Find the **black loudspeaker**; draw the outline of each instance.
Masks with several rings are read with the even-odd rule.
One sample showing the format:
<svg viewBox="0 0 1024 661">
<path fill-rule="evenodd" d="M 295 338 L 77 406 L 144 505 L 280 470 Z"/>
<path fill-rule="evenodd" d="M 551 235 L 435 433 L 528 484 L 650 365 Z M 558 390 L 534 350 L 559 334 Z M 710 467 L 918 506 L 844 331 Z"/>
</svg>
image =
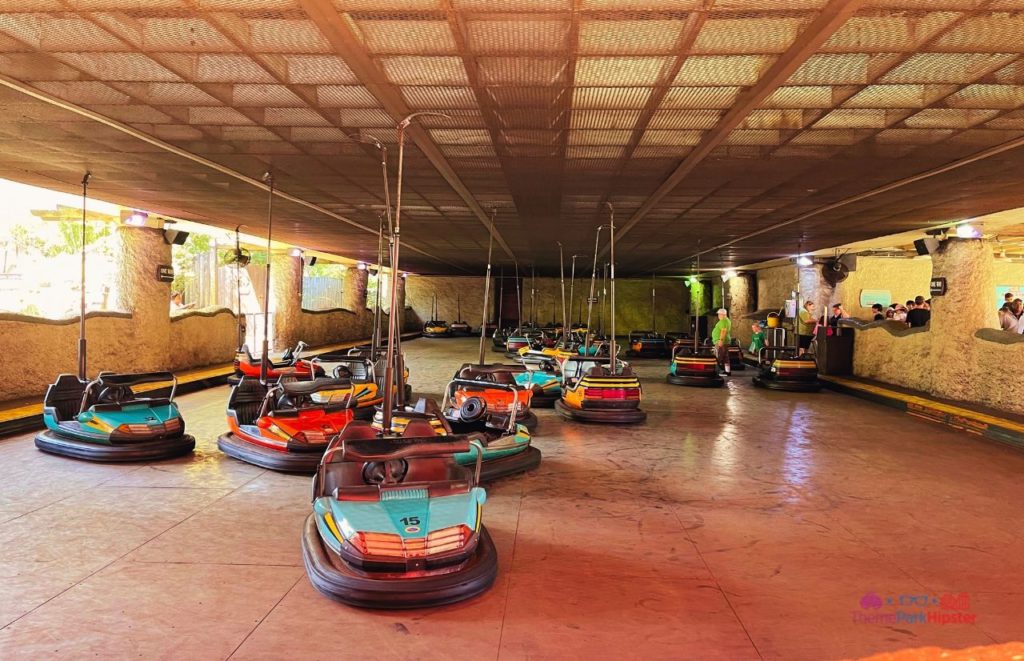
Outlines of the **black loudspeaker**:
<svg viewBox="0 0 1024 661">
<path fill-rule="evenodd" d="M 170 229 L 164 229 L 164 239 L 167 244 L 172 245 L 183 245 L 189 236 L 188 232 Z"/>
<path fill-rule="evenodd" d="M 928 237 L 929 238 L 919 239 L 914 241 L 914 246 L 919 256 L 920 255 L 928 255 L 937 252 L 939 246 L 939 242 L 936 238 Z"/>
<path fill-rule="evenodd" d="M 315 265 L 317 262 L 317 257 L 315 256 L 311 256 L 307 261 L 307 266 L 311 267 Z"/>
</svg>

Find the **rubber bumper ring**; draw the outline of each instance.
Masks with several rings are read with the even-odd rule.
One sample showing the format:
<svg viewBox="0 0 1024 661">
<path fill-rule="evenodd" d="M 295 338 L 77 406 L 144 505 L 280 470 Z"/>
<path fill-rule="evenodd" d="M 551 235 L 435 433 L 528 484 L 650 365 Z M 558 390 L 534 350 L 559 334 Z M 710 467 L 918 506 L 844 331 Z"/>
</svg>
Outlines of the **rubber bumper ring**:
<svg viewBox="0 0 1024 661">
<path fill-rule="evenodd" d="M 666 382 L 673 385 L 710 388 L 723 386 L 725 382 L 722 376 L 716 374 L 714 377 L 704 377 L 686 376 L 666 374 Z"/>
<path fill-rule="evenodd" d="M 35 435 L 35 444 L 38 449 L 46 453 L 88 461 L 115 463 L 152 461 L 177 457 L 193 452 L 195 445 L 195 438 L 186 434 L 176 438 L 156 440 L 122 445 L 107 445 L 74 439 L 58 434 L 48 429 Z"/>
<path fill-rule="evenodd" d="M 556 411 L 563 417 L 572 421 L 612 424 L 636 424 L 646 421 L 647 413 L 639 409 L 627 409 L 617 410 L 613 409 L 597 410 L 574 409 L 567 406 L 560 399 L 555 405 Z"/>
<path fill-rule="evenodd" d="M 497 459 L 482 462 L 480 479 L 484 482 L 490 482 L 508 476 L 533 470 L 540 465 L 542 457 L 541 451 L 532 445 L 525 450 Z"/>
<path fill-rule="evenodd" d="M 322 458 L 322 452 L 285 452 L 269 449 L 241 439 L 232 433 L 228 432 L 218 437 L 218 448 L 225 454 L 235 459 L 260 467 L 281 472 L 307 474 L 312 474 L 316 472 Z"/>
<path fill-rule="evenodd" d="M 303 560 L 310 583 L 321 593 L 333 599 L 352 606 L 381 609 L 405 609 L 438 606 L 468 599 L 484 592 L 492 586 L 497 575 L 497 550 L 486 528 L 482 526 L 476 550 L 465 566 L 457 571 L 443 574 L 405 578 L 375 578 L 349 568 L 341 558 L 334 559 L 321 541 L 314 514 L 310 513 L 304 524 L 302 539 Z"/>
</svg>

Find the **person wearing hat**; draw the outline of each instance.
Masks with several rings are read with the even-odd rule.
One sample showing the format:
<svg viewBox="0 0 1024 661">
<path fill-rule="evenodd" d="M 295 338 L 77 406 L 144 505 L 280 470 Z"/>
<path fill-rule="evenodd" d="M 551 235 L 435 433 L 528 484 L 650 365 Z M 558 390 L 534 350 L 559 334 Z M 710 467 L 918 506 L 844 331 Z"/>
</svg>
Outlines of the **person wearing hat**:
<svg viewBox="0 0 1024 661">
<path fill-rule="evenodd" d="M 715 351 L 718 362 L 724 369 L 726 375 L 731 375 L 731 366 L 728 355 L 728 347 L 731 342 L 731 321 L 728 317 L 728 313 L 726 309 L 722 308 L 717 311 L 718 320 L 712 331 L 711 337 L 715 347 Z"/>
</svg>

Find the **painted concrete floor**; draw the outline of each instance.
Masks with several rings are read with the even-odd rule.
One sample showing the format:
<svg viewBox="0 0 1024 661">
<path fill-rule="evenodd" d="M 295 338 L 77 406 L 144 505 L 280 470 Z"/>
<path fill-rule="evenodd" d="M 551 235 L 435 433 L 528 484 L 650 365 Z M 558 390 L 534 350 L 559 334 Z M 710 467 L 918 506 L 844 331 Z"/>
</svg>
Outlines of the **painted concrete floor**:
<svg viewBox="0 0 1024 661">
<path fill-rule="evenodd" d="M 179 398 L 188 426 L 199 442 L 192 458 L 147 465 L 96 465 L 44 455 L 33 448 L 31 434 L 0 441 L 0 658 L 349 659 L 501 658 L 802 659 L 843 658 L 924 645 L 963 647 L 1024 639 L 1024 529 L 1021 525 L 1024 454 L 838 394 L 797 395 L 760 391 L 741 375 L 719 391 L 665 385 L 663 361 L 637 362 L 644 386 L 648 424 L 630 429 L 564 423 L 553 411 L 543 411 L 535 442 L 545 454 L 538 471 L 493 485 L 484 518 L 499 548 L 500 575 L 492 590 L 471 602 L 432 610 L 397 612 L 363 611 L 332 603 L 311 589 L 302 566 L 298 533 L 309 508 L 309 479 L 279 475 L 225 458 L 215 449 L 228 391 L 222 387 Z M 437 394 L 459 362 L 474 359 L 474 340 L 419 340 L 406 345 L 416 391 Z M 904 599 L 904 612 L 946 612 L 929 600 L 965 593 L 974 624 L 863 623 L 856 620 L 895 610 L 884 601 Z"/>
</svg>

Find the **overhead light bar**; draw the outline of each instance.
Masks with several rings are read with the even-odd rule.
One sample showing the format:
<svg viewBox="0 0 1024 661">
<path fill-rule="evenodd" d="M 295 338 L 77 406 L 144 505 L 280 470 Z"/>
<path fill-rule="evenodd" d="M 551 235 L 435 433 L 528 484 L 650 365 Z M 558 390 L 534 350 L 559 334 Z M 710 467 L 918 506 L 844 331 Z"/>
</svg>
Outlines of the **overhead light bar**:
<svg viewBox="0 0 1024 661">
<path fill-rule="evenodd" d="M 796 259 L 796 264 L 799 266 L 812 266 L 814 262 L 809 256 L 805 255 L 799 255 Z"/>
</svg>

